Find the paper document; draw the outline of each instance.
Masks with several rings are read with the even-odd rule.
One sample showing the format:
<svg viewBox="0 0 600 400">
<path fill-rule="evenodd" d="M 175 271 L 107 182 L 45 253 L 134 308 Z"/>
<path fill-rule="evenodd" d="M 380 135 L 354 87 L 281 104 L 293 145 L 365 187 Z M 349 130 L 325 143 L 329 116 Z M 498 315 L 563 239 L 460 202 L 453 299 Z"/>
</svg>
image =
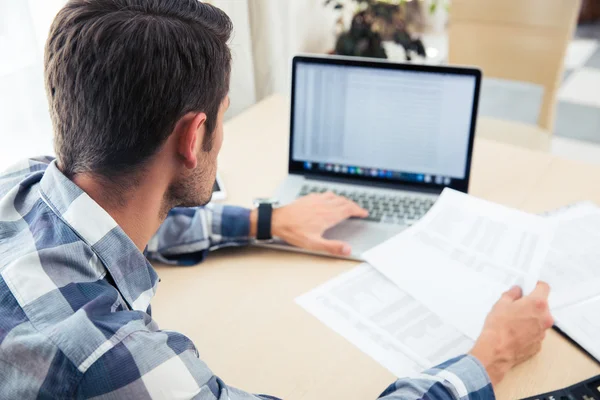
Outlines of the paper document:
<svg viewBox="0 0 600 400">
<path fill-rule="evenodd" d="M 555 319 L 555 324 L 567 335 L 587 351 L 595 358 L 600 361 L 600 339 L 598 334 L 600 331 L 600 319 L 597 317 L 600 316 L 600 296 L 578 304 L 552 311 Z"/>
<path fill-rule="evenodd" d="M 541 279 L 549 283 L 551 287 L 550 304 L 552 309 L 556 309 L 600 295 L 600 208 L 591 203 L 580 203 L 551 215 L 549 218 L 555 222 L 556 232 L 550 247 L 549 253 L 541 273 Z"/>
<path fill-rule="evenodd" d="M 555 325 L 598 360 L 600 361 L 600 340 L 598 334 L 600 330 L 600 268 L 600 208 L 591 203 L 578 203 L 549 214 L 547 218 L 552 220 L 556 226 L 556 233 L 540 277 L 551 285 L 550 304 L 555 321 Z"/>
<path fill-rule="evenodd" d="M 481 331 L 486 316 L 503 292 L 518 283 L 528 294 L 537 282 L 553 236 L 553 222 L 549 219 L 515 210 L 451 190 L 446 189 L 428 214 L 414 226 L 366 253 L 365 258 L 370 264 L 448 323 L 453 325 L 472 339 L 476 339 Z"/>
<path fill-rule="evenodd" d="M 451 325 L 444 323 L 441 319 L 412 297 L 399 288 L 371 266 L 364 264 L 335 278 L 306 294 L 296 299 L 296 302 L 328 326 L 374 359 L 398 377 L 410 375 L 438 364 L 458 355 L 468 352 L 474 343 Z"/>
</svg>

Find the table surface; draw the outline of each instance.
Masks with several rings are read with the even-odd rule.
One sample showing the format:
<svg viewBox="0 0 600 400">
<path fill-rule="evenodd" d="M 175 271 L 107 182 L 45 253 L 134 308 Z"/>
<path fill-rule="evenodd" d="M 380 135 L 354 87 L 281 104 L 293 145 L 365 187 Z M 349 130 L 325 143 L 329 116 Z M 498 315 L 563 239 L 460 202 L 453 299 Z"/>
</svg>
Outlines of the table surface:
<svg viewBox="0 0 600 400">
<path fill-rule="evenodd" d="M 216 251 L 203 264 L 193 267 L 156 266 L 162 281 L 152 305 L 154 317 L 162 328 L 181 331 L 194 341 L 203 360 L 228 384 L 255 393 L 267 393 L 287 399 L 375 399 L 395 378 L 390 372 L 294 303 L 294 299 L 341 273 L 357 266 L 356 262 L 255 248 L 242 248 Z M 475 146 L 470 191 L 473 195 L 530 212 L 538 213 L 581 200 L 590 200 L 600 203 L 600 167 L 564 160 L 551 155 L 478 139 Z M 271 195 L 287 173 L 289 104 L 285 98 L 276 96 L 266 100 L 226 123 L 224 145 L 218 166 L 228 191 L 228 203 L 251 207 L 252 198 Z M 567 386 L 600 373 L 600 366 L 553 330 L 546 338 L 541 354 L 512 370 L 497 388 L 497 399 L 516 399 Z"/>
</svg>

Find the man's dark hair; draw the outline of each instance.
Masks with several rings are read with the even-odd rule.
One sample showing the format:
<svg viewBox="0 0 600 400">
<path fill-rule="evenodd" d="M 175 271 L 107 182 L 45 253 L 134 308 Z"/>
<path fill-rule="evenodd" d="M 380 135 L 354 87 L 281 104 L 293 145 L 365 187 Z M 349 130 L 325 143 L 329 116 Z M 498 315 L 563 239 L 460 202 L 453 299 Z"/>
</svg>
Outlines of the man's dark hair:
<svg viewBox="0 0 600 400">
<path fill-rule="evenodd" d="M 216 7 L 193 0 L 71 0 L 58 14 L 52 25 L 46 46 L 45 61 L 45 80 L 55 135 L 55 147 L 60 167 L 67 176 L 87 172 L 110 178 L 122 177 L 136 171 L 162 146 L 181 117 L 190 112 L 205 112 L 207 116 L 206 127 L 209 134 L 214 132 L 219 108 L 229 89 L 231 55 L 227 44 L 233 26 L 227 15 Z M 204 146 L 205 151 L 211 150 L 212 140 L 210 135 Z"/>
</svg>

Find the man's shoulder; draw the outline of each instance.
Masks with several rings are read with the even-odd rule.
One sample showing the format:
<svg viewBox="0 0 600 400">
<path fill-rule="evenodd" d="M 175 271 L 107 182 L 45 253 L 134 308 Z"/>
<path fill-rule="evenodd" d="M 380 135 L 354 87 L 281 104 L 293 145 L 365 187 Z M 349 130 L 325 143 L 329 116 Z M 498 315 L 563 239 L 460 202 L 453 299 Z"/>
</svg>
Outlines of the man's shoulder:
<svg viewBox="0 0 600 400">
<path fill-rule="evenodd" d="M 55 160 L 55 158 L 51 156 L 39 156 L 37 157 L 33 157 L 21 160 L 11 165 L 7 168 L 0 170 L 0 178 L 3 179 L 7 176 L 19 175 L 26 175 L 30 173 L 46 169 L 51 162 Z"/>
<path fill-rule="evenodd" d="M 148 314 L 130 310 L 107 273 L 107 269 L 95 251 L 46 204 L 32 180 L 39 171 L 24 175 L 16 188 L 0 201 L 0 258 L 0 364 L 0 389 L 0 399 L 7 386 L 1 382 L 19 382 L 25 387 L 40 387 L 46 379 L 65 389 L 80 379 L 87 368 L 103 354 L 133 332 L 157 329 Z M 29 363 L 40 366 L 36 377 L 25 376 L 21 366 Z M 5 373 L 10 379 L 2 379 Z"/>
<path fill-rule="evenodd" d="M 102 347 L 106 349 L 106 342 L 110 340 L 114 342 L 137 330 L 146 330 L 154 325 L 149 314 L 130 309 L 113 283 L 100 259 L 84 242 L 78 240 L 72 242 L 35 250 L 21 256 L 0 270 L 0 290 L 6 297 L 5 301 L 0 302 L 0 315 L 4 314 L 7 319 L 15 320 L 10 325 L 14 327 L 21 322 L 26 321 L 44 338 L 57 345 L 78 368 L 92 360 L 88 357 Z M 50 234 L 63 234 L 59 231 L 50 229 Z"/>
<path fill-rule="evenodd" d="M 14 291 L 14 281 L 9 283 L 0 275 L 0 397 L 15 390 L 26 398 L 42 395 L 49 397 L 61 397 L 69 393 L 73 395 L 85 373 L 105 354 L 121 344 L 124 339 L 135 333 L 150 334 L 159 329 L 148 314 L 128 309 L 115 287 L 105 278 L 94 281 L 68 283 L 49 291 L 35 300 L 20 288 L 18 293 Z M 32 285 L 40 286 L 45 284 L 32 275 Z"/>
<path fill-rule="evenodd" d="M 53 303 L 52 292 L 65 290 L 62 288 L 72 283 L 97 281 L 106 275 L 106 270 L 94 252 L 60 216 L 54 212 L 42 196 L 39 183 L 47 166 L 46 162 L 49 158 L 39 160 L 33 159 L 19 164 L 0 177 L 0 184 L 7 186 L 7 181 L 13 181 L 13 187 L 0 196 L 0 271 L 0 275 L 22 308 L 30 307 L 32 313 L 35 309 L 35 303 L 42 298 L 47 302 Z"/>
<path fill-rule="evenodd" d="M 7 169 L 0 172 L 0 239 L 6 239 L 7 235 L 15 232 L 15 225 L 22 224 L 25 216 L 33 207 L 36 202 L 41 199 L 39 191 L 39 183 L 45 171 L 53 159 L 50 157 L 41 157 L 37 158 L 24 160 L 11 166 Z"/>
<path fill-rule="evenodd" d="M 44 171 L 55 158 L 48 156 L 41 156 L 22 160 L 10 166 L 6 169 L 0 171 L 0 198 L 4 197 L 6 193 L 25 179 L 26 179 L 31 175 Z"/>
<path fill-rule="evenodd" d="M 205 364 L 198 361 L 198 353 L 191 340 L 181 333 L 168 331 L 159 331 L 157 325 L 147 313 L 128 309 L 118 292 L 106 278 L 95 282 L 81 282 L 69 284 L 47 294 L 41 301 L 22 305 L 0 275 L 0 399 L 18 394 L 20 398 L 46 397 L 55 398 L 93 397 L 114 393 L 116 397 L 133 393 L 152 377 L 168 377 L 179 374 L 210 378 L 212 373 Z"/>
</svg>

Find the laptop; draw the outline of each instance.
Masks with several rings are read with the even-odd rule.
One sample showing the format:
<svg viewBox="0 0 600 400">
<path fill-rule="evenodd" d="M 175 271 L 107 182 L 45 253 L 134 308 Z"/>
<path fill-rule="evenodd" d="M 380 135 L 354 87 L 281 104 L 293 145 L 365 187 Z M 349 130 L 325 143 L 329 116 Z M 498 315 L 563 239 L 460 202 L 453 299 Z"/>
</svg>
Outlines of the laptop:
<svg viewBox="0 0 600 400">
<path fill-rule="evenodd" d="M 345 241 L 353 247 L 352 259 L 361 260 L 364 252 L 404 230 L 422 217 L 432 206 L 445 187 L 464 192 L 468 191 L 481 78 L 480 69 L 404 64 L 368 59 L 331 56 L 296 56 L 293 60 L 288 175 L 274 196 L 282 206 L 304 195 L 329 191 L 351 199 L 370 212 L 369 218 L 347 220 L 325 232 L 325 238 Z M 297 251 L 305 251 L 276 241 L 266 246 Z"/>
</svg>

